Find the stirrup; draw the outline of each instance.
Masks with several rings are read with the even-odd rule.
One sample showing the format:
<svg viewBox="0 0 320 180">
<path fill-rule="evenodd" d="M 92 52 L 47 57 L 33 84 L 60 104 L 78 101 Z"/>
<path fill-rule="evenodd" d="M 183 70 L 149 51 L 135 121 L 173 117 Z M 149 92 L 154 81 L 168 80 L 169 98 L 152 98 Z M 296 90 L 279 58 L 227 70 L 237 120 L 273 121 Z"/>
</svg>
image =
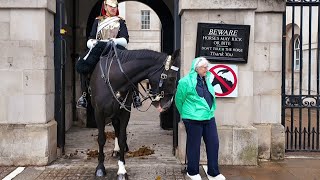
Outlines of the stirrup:
<svg viewBox="0 0 320 180">
<path fill-rule="evenodd" d="M 82 96 L 78 99 L 76 106 L 77 108 L 86 109 L 87 107 L 86 93 L 87 94 L 86 92 L 83 92 Z"/>
</svg>

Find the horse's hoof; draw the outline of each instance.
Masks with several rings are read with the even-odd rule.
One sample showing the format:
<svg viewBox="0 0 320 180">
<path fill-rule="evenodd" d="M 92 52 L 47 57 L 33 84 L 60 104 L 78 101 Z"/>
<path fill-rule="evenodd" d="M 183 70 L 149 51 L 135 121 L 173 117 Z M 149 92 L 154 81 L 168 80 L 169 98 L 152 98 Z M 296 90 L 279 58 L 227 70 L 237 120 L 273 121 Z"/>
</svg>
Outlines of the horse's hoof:
<svg viewBox="0 0 320 180">
<path fill-rule="evenodd" d="M 127 174 L 118 174 L 117 179 L 118 180 L 128 180 L 128 178 Z"/>
<path fill-rule="evenodd" d="M 96 171 L 96 176 L 98 177 L 102 177 L 106 176 L 106 171 L 104 171 L 100 169 L 99 169 L 97 170 Z"/>
<path fill-rule="evenodd" d="M 101 177 L 106 176 L 106 171 L 104 166 L 100 166 L 98 165 L 97 169 L 96 167 L 96 172 L 95 173 L 97 177 Z"/>
</svg>

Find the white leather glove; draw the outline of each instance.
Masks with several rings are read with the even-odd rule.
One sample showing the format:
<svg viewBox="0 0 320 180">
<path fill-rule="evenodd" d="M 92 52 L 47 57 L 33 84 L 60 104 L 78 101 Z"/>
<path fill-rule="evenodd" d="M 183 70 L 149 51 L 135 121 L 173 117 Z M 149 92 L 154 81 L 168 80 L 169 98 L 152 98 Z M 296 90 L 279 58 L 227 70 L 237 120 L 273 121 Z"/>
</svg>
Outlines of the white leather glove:
<svg viewBox="0 0 320 180">
<path fill-rule="evenodd" d="M 111 39 L 116 45 L 120 45 L 126 48 L 127 46 L 127 40 L 124 38 L 111 38 Z"/>
<path fill-rule="evenodd" d="M 87 42 L 87 47 L 90 49 L 96 44 L 98 40 L 94 39 L 89 39 Z"/>
</svg>

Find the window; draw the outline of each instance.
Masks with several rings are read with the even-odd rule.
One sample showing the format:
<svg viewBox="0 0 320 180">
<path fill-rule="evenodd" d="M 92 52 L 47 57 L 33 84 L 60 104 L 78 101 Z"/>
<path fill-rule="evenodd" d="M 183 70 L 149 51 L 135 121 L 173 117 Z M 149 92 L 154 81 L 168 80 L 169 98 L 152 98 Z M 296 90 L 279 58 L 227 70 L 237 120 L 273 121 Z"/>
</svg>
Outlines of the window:
<svg viewBox="0 0 320 180">
<path fill-rule="evenodd" d="M 300 58 L 300 40 L 298 35 L 294 41 L 294 69 L 295 71 L 299 71 L 300 69 L 300 61 L 301 63 Z"/>
<path fill-rule="evenodd" d="M 141 13 L 141 29 L 150 29 L 150 10 L 142 10 Z"/>
</svg>

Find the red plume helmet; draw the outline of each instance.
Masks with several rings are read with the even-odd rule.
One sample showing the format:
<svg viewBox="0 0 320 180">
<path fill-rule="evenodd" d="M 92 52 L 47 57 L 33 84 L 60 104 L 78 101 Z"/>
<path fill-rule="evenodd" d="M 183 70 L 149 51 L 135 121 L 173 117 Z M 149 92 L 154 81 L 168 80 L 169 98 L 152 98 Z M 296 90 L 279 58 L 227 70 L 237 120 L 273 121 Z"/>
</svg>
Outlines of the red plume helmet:
<svg viewBox="0 0 320 180">
<path fill-rule="evenodd" d="M 104 0 L 101 7 L 101 16 L 107 16 L 107 13 L 104 7 L 106 7 L 103 5 L 107 4 L 113 7 L 117 7 L 118 5 L 118 4 L 117 0 Z M 119 15 L 119 9 L 117 9 L 116 17 L 117 16 Z"/>
</svg>

